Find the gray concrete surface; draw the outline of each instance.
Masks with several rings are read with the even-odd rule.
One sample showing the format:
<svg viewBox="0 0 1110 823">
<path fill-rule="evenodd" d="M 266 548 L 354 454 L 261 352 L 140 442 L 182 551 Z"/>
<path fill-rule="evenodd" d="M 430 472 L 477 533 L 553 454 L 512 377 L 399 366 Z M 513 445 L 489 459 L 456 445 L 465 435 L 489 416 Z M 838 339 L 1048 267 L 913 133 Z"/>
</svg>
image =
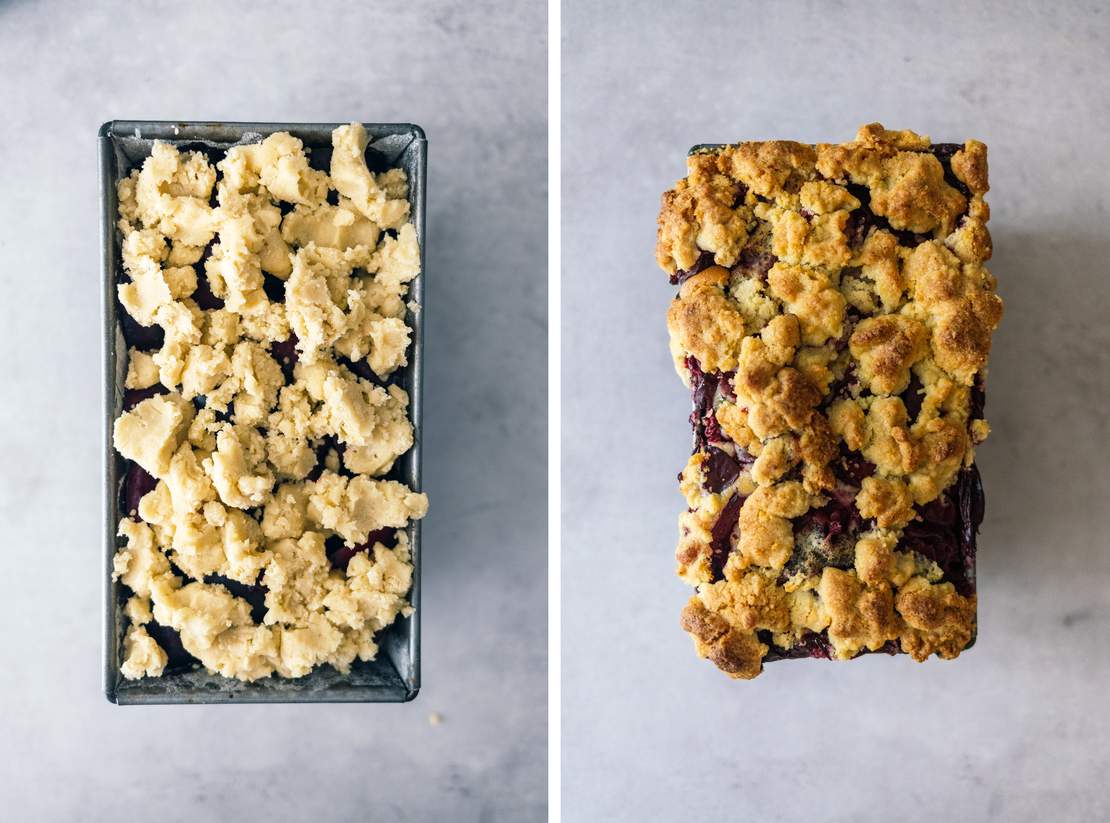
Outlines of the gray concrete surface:
<svg viewBox="0 0 1110 823">
<path fill-rule="evenodd" d="M 537 821 L 546 813 L 546 114 L 545 9 L 541 2 L 389 3 L 0 3 L 0 154 L 5 160 L 0 182 L 0 340 L 5 368 L 0 388 L 0 536 L 8 569 L 0 578 L 3 638 L 0 648 L 0 818 L 13 821 L 205 820 L 330 821 Z M 100 431 L 96 129 L 111 118 L 413 121 L 425 126 L 429 139 L 425 476 L 432 509 L 425 523 L 423 692 L 413 705 L 116 708 L 105 702 L 100 685 Z M 445 719 L 435 728 L 426 719 L 433 710 Z"/>
<path fill-rule="evenodd" d="M 564 5 L 564 252 L 563 775 L 565 821 L 1056 821 L 1107 819 L 1110 722 L 1105 693 L 1110 673 L 1110 560 L 1106 519 L 1110 485 L 1110 263 L 1108 231 L 1110 12 L 1090 3 L 595 3 L 567 0 Z M 979 640 L 975 648 L 955 663 L 873 658 L 842 665 L 802 662 L 774 664 L 756 681 L 734 684 L 698 658 L 676 620 L 689 591 L 672 573 L 676 518 L 682 506 L 674 478 L 689 454 L 688 400 L 667 358 L 664 314 L 672 292 L 652 258 L 659 193 L 684 173 L 684 150 L 697 142 L 786 137 L 810 141 L 850 139 L 859 125 L 875 120 L 928 133 L 938 140 L 982 139 L 990 145 L 993 263 L 1007 308 L 991 367 L 987 409 L 995 434 L 978 452 L 987 490 L 987 515 L 981 536 Z"/>
</svg>

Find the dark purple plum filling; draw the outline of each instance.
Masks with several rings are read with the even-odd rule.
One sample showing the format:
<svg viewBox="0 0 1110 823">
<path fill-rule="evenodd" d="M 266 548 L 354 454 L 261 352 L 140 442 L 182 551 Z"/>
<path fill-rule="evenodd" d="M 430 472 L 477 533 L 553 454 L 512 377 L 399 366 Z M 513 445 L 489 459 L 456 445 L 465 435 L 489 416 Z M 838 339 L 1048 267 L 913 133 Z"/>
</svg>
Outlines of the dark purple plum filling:
<svg viewBox="0 0 1110 823">
<path fill-rule="evenodd" d="M 944 170 L 945 180 L 948 185 L 957 190 L 965 197 L 970 197 L 970 192 L 967 186 L 954 175 L 951 166 L 951 161 L 954 154 L 963 149 L 963 145 L 951 143 L 932 144 L 929 150 L 940 162 Z"/>
<path fill-rule="evenodd" d="M 876 466 L 863 458 L 860 454 L 851 451 L 841 444 L 840 449 L 840 457 L 838 461 L 834 461 L 833 466 L 834 475 L 840 480 L 858 489 L 862 486 L 862 480 L 874 474 Z"/>
<path fill-rule="evenodd" d="M 916 507 L 919 519 L 912 521 L 905 528 L 898 547 L 904 550 L 912 550 L 937 563 L 946 578 L 958 583 L 960 578 L 964 578 L 963 570 L 964 562 L 961 549 L 957 519 L 960 512 L 947 491 L 937 499 L 923 506 Z"/>
<path fill-rule="evenodd" d="M 862 272 L 862 268 L 858 266 L 851 266 L 841 269 L 841 279 L 852 277 L 859 277 Z M 850 304 L 845 311 L 849 313 L 853 312 L 858 319 L 859 314 L 859 310 L 854 306 Z M 849 226 L 849 239 L 852 240 L 852 230 Z"/>
<path fill-rule="evenodd" d="M 741 470 L 741 465 L 739 461 L 722 450 L 709 446 L 707 457 L 703 463 L 703 470 L 705 477 L 704 488 L 713 493 L 719 493 L 733 483 L 737 478 Z"/>
<path fill-rule="evenodd" d="M 316 464 L 306 477 L 307 480 L 314 481 L 318 480 L 326 468 L 326 459 L 329 451 L 334 449 L 342 456 L 342 447 L 337 438 L 331 434 L 321 439 L 315 446 Z M 341 459 L 340 473 L 344 473 Z"/>
<path fill-rule="evenodd" d="M 710 445 L 727 443 L 728 441 L 721 429 L 715 413 L 711 413 L 703 418 L 705 442 Z"/>
<path fill-rule="evenodd" d="M 977 380 L 970 390 L 970 401 L 969 420 L 983 419 L 985 406 L 985 392 L 981 380 Z"/>
<path fill-rule="evenodd" d="M 204 156 L 209 164 L 214 167 L 224 158 L 224 151 L 201 141 L 192 141 L 183 143 L 177 146 L 178 151 L 183 153 L 190 152 L 198 153 Z M 217 205 L 219 201 L 213 200 L 213 206 Z M 217 191 L 213 188 L 213 194 Z"/>
<path fill-rule="evenodd" d="M 199 308 L 206 311 L 223 309 L 225 304 L 223 300 L 214 295 L 203 264 L 203 260 L 208 257 L 218 240 L 215 239 L 209 243 L 200 262 L 194 266 L 197 272 L 197 287 L 192 296 Z"/>
<path fill-rule="evenodd" d="M 777 261 L 777 257 L 768 251 L 756 246 L 747 246 L 741 253 L 736 264 L 731 268 L 731 272 L 749 278 L 755 278 L 764 282 L 770 269 Z"/>
<path fill-rule="evenodd" d="M 880 218 L 876 217 L 875 222 L 876 226 L 884 229 L 895 235 L 898 239 L 900 245 L 911 248 L 915 248 L 919 245 L 932 239 L 932 235 L 925 233 L 916 233 L 906 230 L 894 229 L 885 218 Z"/>
<path fill-rule="evenodd" d="M 723 507 L 711 531 L 712 538 L 710 563 L 714 581 L 723 578 L 723 570 L 731 550 L 732 536 L 737 524 L 741 507 L 745 497 L 739 494 L 734 494 Z"/>
<path fill-rule="evenodd" d="M 734 182 L 734 196 L 731 208 L 734 210 L 740 207 L 744 203 L 748 190 L 747 186 L 744 183 Z"/>
<path fill-rule="evenodd" d="M 672 285 L 681 286 L 685 281 L 714 264 L 714 255 L 712 252 L 702 251 L 692 267 L 686 270 L 678 270 L 670 276 L 669 280 Z"/>
<path fill-rule="evenodd" d="M 855 503 L 854 502 L 859 490 L 859 486 L 853 483 L 851 484 L 840 483 L 835 487 L 827 492 L 833 502 L 835 502 L 840 509 L 854 509 Z M 837 517 L 838 521 L 844 519 Z"/>
<path fill-rule="evenodd" d="M 368 363 L 364 358 L 357 361 L 353 361 L 345 357 L 340 356 L 337 359 L 340 364 L 346 367 L 357 376 L 370 382 L 377 386 L 384 387 L 388 386 L 392 382 L 399 382 L 397 379 L 385 380 L 376 374 L 370 367 Z M 395 375 L 400 375 L 395 372 Z"/>
<path fill-rule="evenodd" d="M 169 675 L 189 670 L 199 665 L 199 661 L 185 650 L 180 638 L 180 634 L 173 628 L 151 621 L 144 625 L 148 633 L 163 650 L 167 656 L 167 664 L 162 675 Z"/>
<path fill-rule="evenodd" d="M 272 342 L 270 343 L 270 355 L 280 362 L 287 361 L 292 364 L 298 363 L 299 355 L 296 346 L 299 341 L 298 337 L 292 331 L 285 340 Z"/>
<path fill-rule="evenodd" d="M 121 508 L 124 514 L 138 520 L 137 511 L 140 500 L 156 487 L 158 481 L 141 467 L 137 463 L 129 462 L 121 491 Z"/>
<path fill-rule="evenodd" d="M 886 218 L 874 214 L 870 208 L 870 191 L 866 186 L 848 183 L 846 187 L 850 193 L 860 201 L 861 206 L 850 214 L 846 227 L 846 235 L 850 247 L 854 249 L 860 248 L 872 228 L 884 229 L 897 237 L 900 244 L 912 248 L 932 238 L 927 234 L 919 234 L 905 230 L 894 229 Z"/>
<path fill-rule="evenodd" d="M 924 394 L 923 385 L 918 377 L 916 373 L 911 373 L 910 381 L 907 387 L 900 396 L 906 409 L 909 419 L 911 423 L 916 420 L 920 412 L 924 398 Z"/>
<path fill-rule="evenodd" d="M 857 325 L 862 317 L 860 310 L 856 307 L 849 304 L 846 309 L 844 321 L 841 334 L 833 343 L 835 349 L 838 353 L 846 351 L 849 347 L 851 337 L 854 332 Z M 860 269 L 845 269 L 843 274 L 848 274 L 854 271 L 858 273 Z M 851 371 L 845 374 L 844 379 L 855 374 Z"/>
<path fill-rule="evenodd" d="M 853 369 L 849 369 L 843 376 L 834 380 L 830 383 L 829 390 L 825 403 L 830 404 L 836 400 L 846 398 L 859 388 L 859 380 Z"/>
<path fill-rule="evenodd" d="M 723 433 L 713 410 L 696 421 L 693 417 L 698 414 L 697 409 L 690 418 L 696 430 L 700 424 L 700 439 L 699 448 L 706 456 L 702 466 L 704 477 L 703 487 L 711 493 L 718 494 L 733 484 L 741 472 L 750 467 L 754 461 L 754 457 L 734 443 Z"/>
<path fill-rule="evenodd" d="M 124 391 L 123 402 L 123 411 L 129 411 L 143 401 L 152 397 L 168 393 L 168 389 L 160 384 L 144 389 L 132 389 Z"/>
<path fill-rule="evenodd" d="M 716 374 L 703 372 L 696 358 L 688 356 L 684 362 L 691 375 L 691 383 L 693 408 L 690 418 L 690 422 L 694 430 L 695 449 L 704 451 L 707 447 L 706 428 L 706 418 L 712 411 L 719 378 Z"/>
<path fill-rule="evenodd" d="M 960 540 L 965 562 L 965 570 L 973 589 L 977 542 L 977 535 L 985 515 L 985 495 L 982 485 L 981 476 L 976 465 L 972 465 L 962 471 L 957 487 L 957 496 L 960 512 Z"/>
<path fill-rule="evenodd" d="M 722 374 L 703 372 L 696 358 L 689 355 L 686 359 L 686 366 L 691 375 L 692 407 L 690 422 L 694 432 L 694 450 L 712 453 L 718 451 L 714 446 L 726 446 L 734 455 L 723 456 L 738 463 L 740 469 L 750 466 L 754 461 L 754 457 L 732 442 L 722 431 L 715 413 L 715 399 L 718 389 L 724 395 L 736 401 L 730 383 L 733 372 Z M 710 489 L 716 493 L 720 489 Z M 730 481 L 736 479 L 734 474 Z"/>
<path fill-rule="evenodd" d="M 857 654 L 857 657 L 864 654 L 879 653 L 890 655 L 894 655 L 900 653 L 900 648 L 898 642 L 891 639 L 878 649 L 873 651 L 866 649 Z"/>
<path fill-rule="evenodd" d="M 364 153 L 365 158 L 368 169 L 374 174 L 381 174 L 393 168 L 393 164 L 387 155 L 372 146 L 368 146 Z M 328 146 L 311 149 L 312 155 L 313 167 L 329 173 L 332 154 L 332 148 Z M 320 154 L 319 159 L 314 156 Z"/>
<path fill-rule="evenodd" d="M 952 157 L 963 148 L 963 144 L 953 143 L 937 143 L 931 145 L 929 149 L 930 153 L 934 154 L 941 163 L 946 166 L 950 165 Z"/>
<path fill-rule="evenodd" d="M 900 550 L 912 550 L 937 563 L 943 574 L 943 580 L 953 583 L 959 593 L 966 596 L 974 593 L 974 570 L 977 532 L 984 514 L 984 496 L 978 469 L 974 465 L 960 471 L 955 484 L 935 500 L 923 506 L 916 507 L 919 519 L 910 522 L 904 530 L 899 545 Z"/>
<path fill-rule="evenodd" d="M 831 645 L 825 632 L 817 633 L 806 631 L 795 646 L 788 649 L 784 649 L 773 644 L 769 635 L 765 639 L 761 637 L 762 642 L 766 643 L 770 648 L 764 658 L 765 663 L 779 660 L 808 658 L 825 659 L 832 659 Z"/>
<path fill-rule="evenodd" d="M 152 351 L 162 348 L 164 341 L 164 331 L 159 325 L 153 325 L 144 327 L 132 318 L 122 307 L 118 307 L 118 316 L 125 341 L 129 347 L 145 351 Z"/>
<path fill-rule="evenodd" d="M 843 535 L 853 536 L 867 528 L 868 521 L 863 518 L 854 504 L 854 498 L 849 491 L 847 495 L 834 492 L 830 501 L 824 507 L 812 509 L 801 518 L 801 522 L 817 529 L 828 539 L 833 539 Z"/>
<path fill-rule="evenodd" d="M 233 595 L 247 601 L 251 608 L 251 617 L 254 622 L 261 624 L 266 613 L 265 599 L 268 589 L 262 584 L 249 585 L 218 575 L 213 574 L 205 577 L 203 582 L 209 584 L 216 584 L 223 585 Z"/>
<path fill-rule="evenodd" d="M 806 631 L 796 645 L 788 649 L 784 649 L 773 644 L 770 638 L 770 633 L 765 640 L 760 632 L 761 640 L 769 646 L 769 650 L 763 659 L 764 663 L 793 659 L 832 659 L 833 655 L 832 645 L 827 636 L 827 630 L 817 633 Z M 897 641 L 887 641 L 883 646 L 876 650 L 863 649 L 855 655 L 853 659 L 868 654 L 883 654 L 894 655 L 899 653 L 900 649 Z"/>
<path fill-rule="evenodd" d="M 225 305 L 223 300 L 215 296 L 212 292 L 207 278 L 198 277 L 198 286 L 192 296 L 193 300 L 197 303 L 198 307 L 206 311 L 222 309 Z"/>
<path fill-rule="evenodd" d="M 718 386 L 724 396 L 728 398 L 730 401 L 735 403 L 737 399 L 733 383 L 736 372 L 734 370 L 721 373 Z"/>
<path fill-rule="evenodd" d="M 270 354 L 278 363 L 288 384 L 293 383 L 293 370 L 299 359 L 299 355 L 295 345 L 299 342 L 295 333 L 291 332 L 285 341 L 271 342 L 270 347 Z"/>
<path fill-rule="evenodd" d="M 827 636 L 827 632 L 815 633 L 810 631 L 805 633 L 797 645 L 788 652 L 788 657 L 797 654 L 801 656 L 806 656 L 818 659 L 831 659 L 833 655 L 831 644 Z"/>
<path fill-rule="evenodd" d="M 846 236 L 849 247 L 853 249 L 858 249 L 862 246 L 868 232 L 873 224 L 868 218 L 871 213 L 861 208 L 852 212 L 849 216 L 845 229 Z"/>
<path fill-rule="evenodd" d="M 276 303 L 283 303 L 285 298 L 285 282 L 277 277 L 270 274 L 264 274 L 263 289 L 269 300 Z"/>
<path fill-rule="evenodd" d="M 866 521 L 860 516 L 850 497 L 846 495 L 843 501 L 834 496 L 826 505 L 818 509 L 813 509 L 794 521 L 795 549 L 780 575 L 783 581 L 797 574 L 808 576 L 818 574 L 827 566 L 843 569 L 851 568 L 854 563 L 854 550 L 857 534 L 864 530 Z"/>
<path fill-rule="evenodd" d="M 745 449 L 741 447 L 724 434 L 719 425 L 715 413 L 712 413 L 705 418 L 705 437 L 707 445 L 705 451 L 710 453 L 716 450 L 724 451 L 729 458 L 737 463 L 741 471 L 751 467 L 756 458 Z"/>
<path fill-rule="evenodd" d="M 340 538 L 337 545 L 331 543 L 331 538 L 327 549 L 329 560 L 333 568 L 345 570 L 353 556 L 360 552 L 368 552 L 375 544 L 380 543 L 387 548 L 394 548 L 397 543 L 397 529 L 391 528 L 382 528 L 369 533 L 366 541 L 360 544 L 352 546 L 345 545 Z"/>
</svg>

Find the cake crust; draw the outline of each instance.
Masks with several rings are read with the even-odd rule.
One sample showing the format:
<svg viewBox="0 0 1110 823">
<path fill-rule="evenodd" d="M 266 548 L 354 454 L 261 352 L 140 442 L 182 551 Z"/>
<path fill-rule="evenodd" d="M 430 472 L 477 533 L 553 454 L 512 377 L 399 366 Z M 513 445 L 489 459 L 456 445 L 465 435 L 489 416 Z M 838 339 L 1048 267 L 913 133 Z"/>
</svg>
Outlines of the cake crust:
<svg viewBox="0 0 1110 823">
<path fill-rule="evenodd" d="M 812 146 L 788 141 L 748 142 L 701 151 L 688 157 L 688 175 L 661 197 L 656 258 L 678 290 L 666 318 L 676 370 L 693 395 L 694 452 L 679 479 L 689 509 L 679 517 L 678 574 L 698 590 L 682 612 L 681 626 L 693 637 L 697 651 L 735 679 L 758 676 L 764 660 L 809 656 L 845 659 L 876 651 L 909 653 L 915 660 L 955 657 L 974 640 L 975 627 L 974 551 L 983 502 L 973 451 L 990 430 L 982 414 L 983 388 L 992 335 L 1003 314 L 994 279 L 983 264 L 990 258 L 987 152 L 983 143 L 935 144 L 926 136 L 869 124 L 850 142 Z"/>
</svg>

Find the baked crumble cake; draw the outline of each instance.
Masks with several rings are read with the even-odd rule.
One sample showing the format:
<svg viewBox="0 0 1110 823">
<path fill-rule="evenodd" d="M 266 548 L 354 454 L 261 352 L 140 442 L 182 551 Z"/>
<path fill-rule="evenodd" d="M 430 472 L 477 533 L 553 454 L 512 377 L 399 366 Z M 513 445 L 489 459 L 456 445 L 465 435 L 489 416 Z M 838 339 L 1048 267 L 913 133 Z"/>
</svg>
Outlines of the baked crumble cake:
<svg viewBox="0 0 1110 823">
<path fill-rule="evenodd" d="M 366 161 L 367 136 L 360 123 L 334 130 L 328 169 L 313 167 L 300 140 L 284 132 L 220 153 L 155 143 L 151 156 L 117 186 L 123 270 L 118 287 L 121 321 L 129 352 L 123 412 L 114 424 L 114 446 L 126 460 L 118 532 L 127 541 L 114 557 L 115 575 L 126 588 L 122 675 L 130 680 L 200 663 L 211 672 L 247 681 L 269 676 L 298 677 L 325 663 L 346 672 L 354 661 L 376 656 L 375 633 L 412 610 L 406 600 L 413 574 L 405 525 L 425 515 L 427 498 L 394 479 L 393 463 L 414 444 L 406 394 L 393 373 L 406 364 L 411 332 L 405 321 L 408 284 L 420 271 L 420 247 L 409 216 L 407 179 L 400 169 L 372 171 Z"/>
<path fill-rule="evenodd" d="M 933 144 L 927 137 L 870 124 L 848 143 L 807 145 L 783 140 L 699 149 L 688 158 L 688 175 L 662 196 L 656 259 L 679 290 L 668 312 L 668 330 L 676 368 L 693 395 L 694 452 L 678 479 L 689 508 L 680 518 L 678 574 L 698 590 L 682 612 L 681 625 L 693 638 L 697 652 L 734 678 L 755 678 L 765 661 L 801 657 L 849 659 L 867 652 L 908 653 L 916 660 L 956 657 L 976 636 L 975 536 L 983 514 L 983 497 L 973 450 L 990 432 L 983 415 L 983 382 L 993 332 L 1003 314 L 994 279 L 982 264 L 989 259 L 987 153 L 983 143 Z"/>
</svg>

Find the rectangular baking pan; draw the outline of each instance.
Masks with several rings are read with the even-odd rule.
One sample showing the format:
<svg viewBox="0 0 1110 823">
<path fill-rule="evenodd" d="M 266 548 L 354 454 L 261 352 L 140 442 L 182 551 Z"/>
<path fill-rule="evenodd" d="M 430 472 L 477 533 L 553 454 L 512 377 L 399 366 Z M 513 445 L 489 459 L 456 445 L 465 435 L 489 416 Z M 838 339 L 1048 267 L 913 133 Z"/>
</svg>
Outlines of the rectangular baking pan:
<svg viewBox="0 0 1110 823">
<path fill-rule="evenodd" d="M 119 672 L 124 625 L 119 583 L 111 580 L 113 555 L 122 541 L 116 537 L 124 460 L 113 450 L 112 425 L 121 411 L 128 353 L 117 316 L 116 283 L 121 264 L 116 183 L 149 156 L 154 139 L 180 145 L 199 143 L 218 149 L 257 141 L 274 132 L 286 131 L 303 141 L 306 149 L 331 149 L 331 133 L 339 124 L 176 122 L 154 121 L 109 121 L 98 132 L 101 215 L 104 415 L 103 566 L 104 596 L 104 690 L 108 700 L 119 705 L 164 704 L 359 702 L 402 702 L 414 699 L 420 687 L 420 522 L 407 526 L 414 570 L 410 600 L 415 612 L 382 631 L 376 639 L 380 647 L 377 659 L 368 663 L 357 661 L 346 676 L 326 666 L 296 680 L 273 677 L 246 683 L 207 673 L 203 668 L 156 678 L 126 681 Z M 406 171 L 409 179 L 411 216 L 421 248 L 421 273 L 410 285 L 410 299 L 423 306 L 425 243 L 426 138 L 422 129 L 414 124 L 365 124 L 374 158 Z M 410 416 L 415 430 L 415 446 L 399 460 L 401 481 L 420 491 L 422 361 L 423 357 L 423 312 L 408 312 L 407 321 L 413 332 L 407 367 L 403 369 L 398 383 L 410 393 Z"/>
</svg>

